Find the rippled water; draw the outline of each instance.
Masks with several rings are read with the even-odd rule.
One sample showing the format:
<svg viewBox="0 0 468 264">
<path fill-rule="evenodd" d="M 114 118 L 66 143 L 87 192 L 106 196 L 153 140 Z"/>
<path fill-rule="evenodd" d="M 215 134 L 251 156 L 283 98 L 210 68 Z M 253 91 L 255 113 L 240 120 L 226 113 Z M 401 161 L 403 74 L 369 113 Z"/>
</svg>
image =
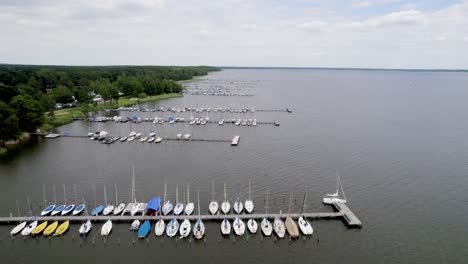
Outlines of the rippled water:
<svg viewBox="0 0 468 264">
<path fill-rule="evenodd" d="M 294 211 L 300 211 L 303 193 L 307 193 L 307 211 L 316 212 L 333 211 L 330 207 L 321 204 L 321 197 L 335 188 L 335 170 L 339 168 L 350 207 L 363 223 L 363 229 L 350 230 L 339 220 L 311 220 L 315 232 L 312 238 L 295 241 L 281 240 L 254 235 L 225 239 L 220 236 L 219 224 L 207 223 L 207 242 L 155 238 L 153 234 L 145 241 L 134 241 L 125 223 L 117 226 L 105 243 L 97 231 L 100 225 L 95 225 L 91 237 L 81 242 L 76 235 L 78 226 L 73 226 L 63 238 L 13 239 L 7 238 L 10 226 L 0 226 L 1 241 L 0 254 L 7 262 L 28 262 L 46 259 L 51 263 L 76 263 L 88 260 L 103 262 L 153 262 L 163 260 L 179 262 L 235 263 L 239 262 L 278 263 L 292 262 L 377 263 L 462 263 L 467 256 L 468 190 L 468 125 L 467 121 L 468 75 L 460 73 L 422 72 L 251 69 L 246 70 L 225 70 L 211 74 L 207 78 L 233 82 L 254 81 L 253 97 L 192 96 L 145 104 L 149 107 L 171 106 L 281 108 L 292 107 L 293 113 L 264 113 L 246 114 L 245 118 L 256 118 L 260 121 L 280 121 L 281 126 L 261 125 L 254 127 L 219 126 L 215 124 L 205 126 L 173 125 L 94 123 L 76 122 L 58 129 L 76 134 L 103 129 L 122 135 L 134 130 L 148 132 L 154 129 L 162 135 L 174 137 L 176 133 L 190 133 L 196 138 L 216 138 L 229 139 L 236 135 L 241 135 L 240 145 L 232 148 L 228 143 L 184 142 L 167 141 L 158 145 L 138 142 L 103 145 L 83 138 L 63 138 L 35 143 L 0 161 L 0 215 L 16 214 L 16 200 L 20 200 L 20 208 L 24 215 L 27 210 L 26 195 L 32 196 L 34 212 L 38 213 L 43 203 L 42 184 L 47 186 L 48 200 L 53 199 L 52 185 L 57 184 L 57 201 L 63 201 L 62 183 L 67 185 L 67 200 L 73 199 L 73 184 L 77 184 L 79 198 L 84 197 L 90 205 L 94 206 L 93 183 L 98 187 L 98 201 L 103 201 L 103 185 L 107 184 L 109 200 L 112 196 L 114 182 L 118 185 L 120 200 L 130 197 L 131 167 L 135 165 L 137 198 L 146 200 L 157 194 L 162 196 L 166 178 L 170 199 L 175 200 L 175 186 L 179 184 L 179 199 L 184 197 L 185 184 L 190 183 L 192 201 L 199 189 L 202 211 L 206 213 L 211 195 L 211 180 L 215 181 L 215 196 L 221 201 L 223 184 L 227 183 L 229 196 L 233 201 L 238 194 L 246 198 L 249 178 L 252 182 L 252 195 L 258 212 L 264 212 L 266 188 L 270 188 L 270 212 L 288 211 L 288 194 L 294 193 Z M 221 119 L 221 113 L 210 113 L 212 119 Z M 154 113 L 145 113 L 141 116 L 154 116 Z M 121 113 L 128 117 L 136 113 Z"/>
</svg>

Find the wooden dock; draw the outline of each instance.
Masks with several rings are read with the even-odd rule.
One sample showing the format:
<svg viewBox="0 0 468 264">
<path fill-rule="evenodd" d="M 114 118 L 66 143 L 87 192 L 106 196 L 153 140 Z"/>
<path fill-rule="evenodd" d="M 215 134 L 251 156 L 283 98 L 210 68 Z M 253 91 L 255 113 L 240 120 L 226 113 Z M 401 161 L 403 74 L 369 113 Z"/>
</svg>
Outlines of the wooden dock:
<svg viewBox="0 0 468 264">
<path fill-rule="evenodd" d="M 296 213 L 258 214 L 240 214 L 239 217 L 244 220 L 253 219 L 261 219 L 265 218 L 272 219 L 279 217 L 285 219 L 289 216 L 293 219 L 297 219 L 302 215 L 308 219 L 344 219 L 346 224 L 350 227 L 361 227 L 361 223 L 351 210 L 344 204 L 333 203 L 334 207 L 339 212 L 332 212 L 302 213 L 304 214 Z M 180 221 L 186 219 L 193 221 L 197 220 L 199 216 L 195 214 L 190 216 L 184 215 L 174 216 L 172 215 L 162 216 L 134 215 L 136 216 L 124 215 L 120 215 L 116 216 L 112 215 L 108 216 L 70 216 L 38 216 L 34 218 L 39 221 L 69 221 L 73 223 L 81 223 L 88 219 L 94 222 L 103 222 L 109 220 L 109 219 L 115 222 L 131 222 L 135 220 L 141 220 L 139 221 L 150 220 L 156 221 L 161 218 L 168 221 L 174 218 Z M 234 220 L 239 215 L 233 214 L 228 214 L 226 215 L 219 213 L 215 215 L 205 214 L 200 216 L 201 219 L 205 221 L 222 221 L 223 219 Z M 23 221 L 29 221 L 32 217 L 25 216 L 21 217 L 0 217 L 0 224 L 16 224 Z"/>
</svg>

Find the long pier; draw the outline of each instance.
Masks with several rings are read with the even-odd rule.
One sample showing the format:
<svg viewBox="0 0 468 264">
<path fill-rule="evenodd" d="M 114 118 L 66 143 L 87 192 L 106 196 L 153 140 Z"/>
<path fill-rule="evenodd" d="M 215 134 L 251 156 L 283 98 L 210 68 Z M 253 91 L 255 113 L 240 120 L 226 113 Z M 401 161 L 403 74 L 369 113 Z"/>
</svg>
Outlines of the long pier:
<svg viewBox="0 0 468 264">
<path fill-rule="evenodd" d="M 339 212 L 305 213 L 301 214 L 297 213 L 255 214 L 229 214 L 225 215 L 220 213 L 214 215 L 206 214 L 198 216 L 197 214 L 189 215 L 174 215 L 158 216 L 138 215 L 132 216 L 128 215 L 90 216 L 41 216 L 35 217 L 36 220 L 41 221 L 69 221 L 73 223 L 80 223 L 88 219 L 97 222 L 103 222 L 109 220 L 117 222 L 131 222 L 135 220 L 151 220 L 156 221 L 160 219 L 166 220 L 170 220 L 174 218 L 180 221 L 186 219 L 193 221 L 195 221 L 199 218 L 205 221 L 221 221 L 224 219 L 233 220 L 238 217 L 242 219 L 261 219 L 265 218 L 272 219 L 279 217 L 283 219 L 290 216 L 294 219 L 298 219 L 301 215 L 308 219 L 338 219 L 342 218 L 349 227 L 361 227 L 362 224 L 347 206 L 343 204 L 339 204 L 338 207 L 334 204 L 335 209 Z M 0 224 L 12 224 L 24 221 L 30 221 L 31 217 L 24 216 L 22 217 L 0 217 Z M 342 208 L 339 211 L 338 208 Z"/>
</svg>

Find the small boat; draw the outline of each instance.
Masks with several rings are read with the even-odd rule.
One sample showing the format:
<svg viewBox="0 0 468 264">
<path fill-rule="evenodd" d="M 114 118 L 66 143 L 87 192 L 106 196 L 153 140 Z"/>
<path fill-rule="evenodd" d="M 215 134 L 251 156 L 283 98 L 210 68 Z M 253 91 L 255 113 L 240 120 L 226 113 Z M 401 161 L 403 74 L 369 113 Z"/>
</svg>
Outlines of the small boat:
<svg viewBox="0 0 468 264">
<path fill-rule="evenodd" d="M 104 209 L 103 211 L 103 215 L 106 216 L 113 212 L 114 208 L 115 209 L 113 205 L 107 205 Z"/>
<path fill-rule="evenodd" d="M 279 121 L 275 121 L 274 124 L 276 126 L 280 126 L 280 125 Z"/>
<path fill-rule="evenodd" d="M 169 237 L 174 237 L 177 233 L 179 228 L 179 224 L 178 222 L 174 217 L 168 224 L 166 230 L 166 235 Z"/>
<path fill-rule="evenodd" d="M 164 234 L 165 226 L 164 220 L 161 217 L 155 225 L 155 236 L 160 236 Z"/>
<path fill-rule="evenodd" d="M 132 136 L 133 137 L 128 137 L 127 142 L 130 142 L 134 140 L 136 138 Z"/>
<path fill-rule="evenodd" d="M 21 235 L 26 236 L 30 235 L 35 228 L 37 227 L 38 222 L 39 221 L 35 220 L 30 223 L 21 231 Z"/>
<path fill-rule="evenodd" d="M 198 212 L 199 216 L 194 226 L 193 231 L 194 237 L 199 240 L 203 238 L 205 231 L 205 227 L 200 217 L 200 208 L 199 191 L 198 194 Z"/>
<path fill-rule="evenodd" d="M 239 236 L 242 236 L 245 232 L 245 223 L 241 220 L 239 216 L 234 220 L 233 225 L 234 233 Z"/>
<path fill-rule="evenodd" d="M 191 215 L 193 213 L 194 209 L 194 203 L 192 202 L 190 202 L 189 195 L 190 193 L 189 188 L 189 184 L 187 184 L 187 203 L 184 209 L 184 213 L 187 215 Z"/>
<path fill-rule="evenodd" d="M 299 231 L 297 225 L 289 214 L 288 215 L 285 222 L 286 230 L 291 238 L 295 238 L 299 237 Z"/>
<path fill-rule="evenodd" d="M 33 236 L 38 235 L 47 227 L 48 223 L 48 221 L 45 221 L 35 227 L 31 233 Z"/>
<path fill-rule="evenodd" d="M 209 210 L 212 215 L 214 215 L 218 212 L 219 206 L 218 207 L 218 202 L 214 200 L 214 180 L 212 183 L 212 199 L 209 205 Z"/>
<path fill-rule="evenodd" d="M 147 141 L 147 142 L 151 143 L 156 139 L 154 137 L 150 137 Z"/>
<path fill-rule="evenodd" d="M 189 220 L 188 219 L 184 219 L 184 220 L 181 224 L 179 229 L 179 233 L 181 238 L 185 238 L 185 237 L 189 236 L 189 235 L 191 231 L 191 225 Z"/>
<path fill-rule="evenodd" d="M 54 216 L 60 213 L 65 209 L 66 205 L 61 205 L 57 207 L 52 211 L 51 215 Z"/>
<path fill-rule="evenodd" d="M 177 139 L 181 139 L 182 138 L 182 134 L 180 133 L 179 132 L 176 136 Z"/>
<path fill-rule="evenodd" d="M 46 229 L 44 230 L 43 235 L 48 236 L 52 234 L 57 229 L 58 225 L 58 221 L 54 221 L 52 224 L 48 225 Z"/>
<path fill-rule="evenodd" d="M 125 136 L 120 138 L 120 142 L 123 142 L 127 140 L 129 138 Z"/>
<path fill-rule="evenodd" d="M 55 209 L 55 205 L 49 205 L 41 212 L 41 216 L 45 216 L 49 214 Z"/>
<path fill-rule="evenodd" d="M 144 238 L 148 235 L 151 230 L 151 225 L 149 220 L 146 220 L 140 227 L 138 230 L 138 237 L 140 238 Z"/>
<path fill-rule="evenodd" d="M 70 221 L 66 220 L 68 221 L 66 221 L 59 225 L 57 229 L 55 231 L 54 235 L 59 236 L 57 235 L 62 235 L 66 232 L 68 231 L 70 223 Z"/>
<path fill-rule="evenodd" d="M 327 204 L 340 203 L 345 203 L 347 202 L 345 194 L 340 180 L 338 169 L 337 169 L 336 175 L 337 173 L 337 185 L 336 192 L 332 194 L 326 194 L 326 197 L 323 198 L 323 203 Z M 339 198 L 339 190 L 340 186 L 343 196 L 343 198 Z"/>
<path fill-rule="evenodd" d="M 262 233 L 266 236 L 271 236 L 273 227 L 269 220 L 268 221 L 267 217 L 264 217 L 261 223 L 261 227 Z M 265 208 L 265 215 L 268 216 L 268 195 L 269 191 L 267 187 L 266 203 Z"/>
<path fill-rule="evenodd" d="M 84 236 L 88 234 L 90 231 L 92 227 L 92 224 L 90 220 L 87 220 L 80 226 L 79 230 L 79 234 Z"/>
<path fill-rule="evenodd" d="M 243 204 L 240 200 L 240 196 L 239 195 L 233 207 L 235 212 L 238 214 L 242 213 L 243 209 Z"/>
<path fill-rule="evenodd" d="M 220 120 L 218 123 L 219 125 L 223 125 L 224 123 L 224 119 Z"/>
<path fill-rule="evenodd" d="M 72 213 L 73 217 L 74 216 L 81 214 L 85 208 L 85 205 L 83 204 L 81 204 L 76 207 L 75 208 Z"/>
<path fill-rule="evenodd" d="M 183 203 L 179 203 L 178 200 L 178 185 L 176 185 L 176 204 L 174 208 L 174 213 L 175 215 L 179 215 L 183 212 L 184 208 L 184 204 Z"/>
<path fill-rule="evenodd" d="M 140 142 L 144 142 L 149 138 L 145 137 L 142 137 L 140 140 Z"/>
<path fill-rule="evenodd" d="M 226 195 L 226 184 L 224 184 L 224 200 L 221 206 L 221 209 L 224 214 L 225 214 L 229 213 L 230 209 L 230 202 L 227 200 Z"/>
<path fill-rule="evenodd" d="M 252 125 L 255 126 L 257 125 L 257 121 L 255 118 L 252 122 Z"/>
<path fill-rule="evenodd" d="M 306 194 L 304 194 L 302 210 L 301 215 L 298 220 L 299 227 L 301 231 L 304 235 L 312 235 L 313 233 L 313 229 L 309 222 L 307 220 L 303 213 L 304 212 L 305 204 Z"/>
<path fill-rule="evenodd" d="M 102 213 L 105 208 L 103 205 L 98 205 L 97 207 L 92 210 L 91 214 L 92 216 L 96 216 Z"/>
<path fill-rule="evenodd" d="M 153 137 L 157 134 L 156 133 L 152 131 L 152 132 L 149 133 L 149 137 Z"/>
<path fill-rule="evenodd" d="M 231 225 L 229 221 L 225 218 L 222 223 L 221 226 L 221 232 L 223 236 L 227 236 L 230 235 L 231 229 Z"/>
<path fill-rule="evenodd" d="M 162 140 L 162 138 L 161 137 L 157 137 L 154 142 L 156 143 L 160 143 Z"/>
<path fill-rule="evenodd" d="M 136 133 L 135 136 L 135 138 L 137 138 L 141 137 L 142 133 Z"/>
<path fill-rule="evenodd" d="M 250 179 L 249 181 L 249 195 L 248 199 L 244 202 L 244 206 L 247 213 L 249 213 L 249 214 L 253 212 L 254 208 L 254 204 L 251 198 L 251 190 L 250 186 L 251 188 Z"/>
<path fill-rule="evenodd" d="M 131 225 L 130 230 L 131 231 L 137 231 L 139 229 L 140 225 L 140 221 L 138 220 L 134 220 Z"/>
<path fill-rule="evenodd" d="M 109 235 L 112 230 L 112 222 L 111 220 L 107 220 L 104 224 L 101 229 L 101 235 L 104 236 L 105 236 Z"/>
<path fill-rule="evenodd" d="M 22 222 L 16 226 L 10 231 L 10 235 L 13 236 L 19 233 L 26 227 L 27 223 L 27 221 L 23 221 L 25 222 Z"/>
<path fill-rule="evenodd" d="M 191 138 L 191 134 L 184 134 L 183 139 L 185 140 L 189 140 Z"/>
<path fill-rule="evenodd" d="M 61 213 L 61 215 L 64 215 L 62 216 L 69 214 L 75 207 L 75 205 L 73 204 L 69 204 L 71 205 L 67 205 L 63 210 Z"/>
<path fill-rule="evenodd" d="M 113 213 L 115 215 L 120 215 L 123 211 L 125 208 L 125 206 L 126 204 L 122 202 L 121 202 L 117 205 L 118 206 L 114 208 Z"/>
<path fill-rule="evenodd" d="M 163 206 L 161 210 L 164 215 L 167 215 L 172 211 L 173 207 L 172 202 L 171 204 L 170 200 L 167 200 Z M 166 193 L 167 189 L 166 186 L 167 186 L 165 183 L 164 200 L 166 200 Z"/>
<path fill-rule="evenodd" d="M 249 219 L 247 222 L 247 227 L 250 233 L 254 234 L 256 233 L 258 228 L 258 224 L 257 224 L 256 220 L 252 219 Z"/>
<path fill-rule="evenodd" d="M 281 219 L 280 217 L 275 217 L 273 224 L 273 228 L 275 232 L 279 238 L 283 238 L 286 232 L 284 223 Z"/>
</svg>

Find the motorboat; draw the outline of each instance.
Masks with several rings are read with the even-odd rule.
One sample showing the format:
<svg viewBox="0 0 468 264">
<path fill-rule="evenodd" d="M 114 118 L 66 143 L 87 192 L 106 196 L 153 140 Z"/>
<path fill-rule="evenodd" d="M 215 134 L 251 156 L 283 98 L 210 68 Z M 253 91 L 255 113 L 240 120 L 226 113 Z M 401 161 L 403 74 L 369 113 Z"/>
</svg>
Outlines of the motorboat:
<svg viewBox="0 0 468 264">
<path fill-rule="evenodd" d="M 111 220 L 107 220 L 104 224 L 101 229 L 101 235 L 103 236 L 107 236 L 111 233 L 112 229 L 112 222 Z"/>
<path fill-rule="evenodd" d="M 79 234 L 84 236 L 88 234 L 90 231 L 92 227 L 92 224 L 90 220 L 87 220 L 80 226 L 79 230 Z"/>
<path fill-rule="evenodd" d="M 189 220 L 188 219 L 184 219 L 184 220 L 181 224 L 179 230 L 180 237 L 183 238 L 187 237 L 190 234 L 191 230 L 191 225 Z"/>
<path fill-rule="evenodd" d="M 151 224 L 149 220 L 145 220 L 145 221 L 140 227 L 138 230 L 138 237 L 140 238 L 144 238 L 148 235 L 151 230 Z"/>
<path fill-rule="evenodd" d="M 177 233 L 179 228 L 179 224 L 177 220 L 178 219 L 172 218 L 170 222 L 168 224 L 166 228 L 166 235 L 169 237 L 174 237 Z"/>
<path fill-rule="evenodd" d="M 281 219 L 280 217 L 275 217 L 273 224 L 273 228 L 275 232 L 279 238 L 283 238 L 286 232 L 284 223 Z"/>
<path fill-rule="evenodd" d="M 239 236 L 242 236 L 245 232 L 245 223 L 241 220 L 239 216 L 234 220 L 233 225 L 234 233 Z"/>
<path fill-rule="evenodd" d="M 227 236 L 230 235 L 231 229 L 231 225 L 229 221 L 229 220 L 226 219 L 226 218 L 222 221 L 221 226 L 221 232 L 223 236 Z"/>
<path fill-rule="evenodd" d="M 34 220 L 28 224 L 21 232 L 21 235 L 26 236 L 30 235 L 34 229 L 35 229 L 38 224 L 38 221 L 36 220 Z"/>
<path fill-rule="evenodd" d="M 134 220 L 131 225 L 130 230 L 131 231 L 137 231 L 139 229 L 140 225 L 140 221 L 138 220 Z"/>
<path fill-rule="evenodd" d="M 252 219 L 249 219 L 247 222 L 247 227 L 250 233 L 254 234 L 256 233 L 258 228 L 258 224 L 257 224 L 256 220 Z"/>
</svg>

